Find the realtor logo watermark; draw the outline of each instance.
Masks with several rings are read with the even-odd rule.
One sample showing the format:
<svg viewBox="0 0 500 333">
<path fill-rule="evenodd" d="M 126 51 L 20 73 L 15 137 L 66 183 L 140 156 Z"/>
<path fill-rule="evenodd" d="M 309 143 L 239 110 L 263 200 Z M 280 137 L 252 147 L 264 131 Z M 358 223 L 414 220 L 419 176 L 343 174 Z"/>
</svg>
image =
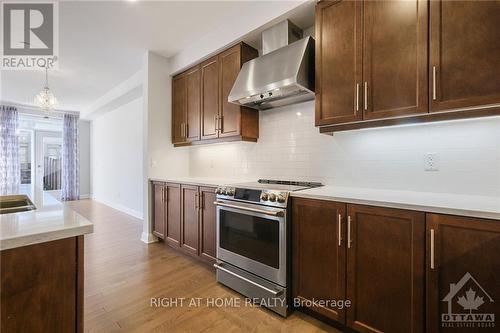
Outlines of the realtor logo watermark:
<svg viewBox="0 0 500 333">
<path fill-rule="evenodd" d="M 442 327 L 473 328 L 487 328 L 495 327 L 495 313 L 481 312 L 481 307 L 488 303 L 492 303 L 495 301 L 468 271 L 457 283 L 451 283 L 449 293 L 441 300 L 447 303 L 447 313 L 441 313 L 441 323 Z"/>
<path fill-rule="evenodd" d="M 1 8 L 2 26 L 2 39 L 1 44 L 2 50 L 1 69 L 19 70 L 48 68 L 54 68 L 58 55 L 59 50 L 58 17 L 58 2 L 8 2 L 2 2 Z"/>
</svg>

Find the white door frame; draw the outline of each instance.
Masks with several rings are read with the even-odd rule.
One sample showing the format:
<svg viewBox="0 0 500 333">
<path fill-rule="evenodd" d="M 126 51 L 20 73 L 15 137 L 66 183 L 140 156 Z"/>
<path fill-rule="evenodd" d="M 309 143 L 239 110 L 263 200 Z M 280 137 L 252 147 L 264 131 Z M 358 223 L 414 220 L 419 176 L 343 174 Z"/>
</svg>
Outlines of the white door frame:
<svg viewBox="0 0 500 333">
<path fill-rule="evenodd" d="M 35 163 L 36 167 L 35 178 L 35 186 L 43 191 L 44 160 L 44 151 L 43 147 L 44 139 L 47 138 L 60 139 L 62 145 L 62 132 L 44 131 L 35 131 L 35 152 L 36 156 Z"/>
</svg>

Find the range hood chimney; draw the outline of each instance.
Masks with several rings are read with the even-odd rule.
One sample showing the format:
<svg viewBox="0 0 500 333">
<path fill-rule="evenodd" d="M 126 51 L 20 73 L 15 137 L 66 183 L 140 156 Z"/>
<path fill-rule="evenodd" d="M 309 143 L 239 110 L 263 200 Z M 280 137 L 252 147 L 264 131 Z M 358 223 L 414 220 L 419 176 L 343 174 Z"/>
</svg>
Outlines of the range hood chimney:
<svg viewBox="0 0 500 333">
<path fill-rule="evenodd" d="M 314 99 L 314 39 L 310 37 L 302 38 L 303 31 L 287 19 L 273 26 L 262 33 L 262 56 L 247 62 L 243 65 L 228 97 L 228 101 L 237 104 L 260 110 L 264 110 Z"/>
</svg>

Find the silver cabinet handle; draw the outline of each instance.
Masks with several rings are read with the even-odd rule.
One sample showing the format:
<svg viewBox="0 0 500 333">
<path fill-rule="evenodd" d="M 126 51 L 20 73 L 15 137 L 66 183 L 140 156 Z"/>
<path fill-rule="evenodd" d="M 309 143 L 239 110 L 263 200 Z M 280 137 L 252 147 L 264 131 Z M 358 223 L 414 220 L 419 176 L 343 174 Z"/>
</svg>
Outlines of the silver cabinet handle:
<svg viewBox="0 0 500 333">
<path fill-rule="evenodd" d="M 433 66 L 432 69 L 432 92 L 433 100 L 435 100 L 437 99 L 436 86 L 436 66 Z"/>
<path fill-rule="evenodd" d="M 366 111 L 368 108 L 368 85 L 366 81 L 364 83 L 364 110 Z"/>
<path fill-rule="evenodd" d="M 351 218 L 352 217 L 348 216 L 347 234 L 347 243 L 349 249 L 351 246 Z"/>
<path fill-rule="evenodd" d="M 218 119 L 218 115 L 215 115 L 215 131 L 217 132 L 219 130 L 218 125 L 219 124 Z"/>
<path fill-rule="evenodd" d="M 341 246 L 342 239 L 341 230 L 341 224 L 342 218 L 341 214 L 338 214 L 338 246 Z"/>
<path fill-rule="evenodd" d="M 272 294 L 272 295 L 277 296 L 281 294 L 283 290 L 278 291 L 270 289 L 242 276 L 231 271 L 217 264 L 212 264 L 215 268 L 225 272 L 242 280 L 260 288 Z"/>
<path fill-rule="evenodd" d="M 234 205 L 225 203 L 220 203 L 222 202 L 215 201 L 214 204 L 218 206 L 243 210 L 262 214 L 279 217 L 283 217 L 284 215 L 285 214 L 281 211 L 269 211 L 253 208 L 247 207 L 243 207 L 238 205 Z"/>
<path fill-rule="evenodd" d="M 434 257 L 435 253 L 434 243 L 435 239 L 435 231 L 434 229 L 430 229 L 430 268 L 433 269 L 435 268 L 435 261 Z"/>
<path fill-rule="evenodd" d="M 162 189 L 162 201 L 165 202 L 166 202 L 166 197 L 165 192 L 166 194 L 166 189 L 164 186 Z"/>
<path fill-rule="evenodd" d="M 359 83 L 356 83 L 356 111 L 359 111 Z"/>
</svg>

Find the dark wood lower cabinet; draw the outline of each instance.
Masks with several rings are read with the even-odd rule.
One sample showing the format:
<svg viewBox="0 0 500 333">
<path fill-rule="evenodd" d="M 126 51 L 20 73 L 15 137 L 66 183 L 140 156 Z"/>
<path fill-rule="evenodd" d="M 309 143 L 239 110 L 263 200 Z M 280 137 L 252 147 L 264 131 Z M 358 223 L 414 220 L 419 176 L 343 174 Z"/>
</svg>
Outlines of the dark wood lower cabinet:
<svg viewBox="0 0 500 333">
<path fill-rule="evenodd" d="M 425 241 L 425 214 L 419 212 L 316 200 L 293 198 L 293 276 L 292 280 L 293 296 L 299 300 L 329 300 L 350 302 L 350 306 L 344 308 L 336 307 L 312 306 L 308 310 L 362 332 L 424 332 L 424 273 Z"/>
<path fill-rule="evenodd" d="M 347 325 L 361 332 L 423 332 L 424 322 L 424 266 L 425 234 L 425 214 L 420 212 L 358 205 L 347 205 L 348 209 L 347 264 L 347 298 L 352 302 L 352 306 L 347 309 Z"/>
<path fill-rule="evenodd" d="M 79 236 L 6 250 L 0 251 L 1 299 L 0 307 L 1 311 L 0 332 L 83 332 L 83 254 L 83 236 Z"/>
<path fill-rule="evenodd" d="M 165 186 L 165 191 L 166 209 L 165 218 L 166 218 L 165 225 L 165 239 L 166 243 L 176 247 L 180 246 L 181 228 L 181 192 L 180 185 L 178 184 L 167 183 Z"/>
<path fill-rule="evenodd" d="M 181 248 L 187 252 L 194 255 L 198 255 L 198 242 L 199 238 L 198 215 L 199 202 L 198 197 L 199 195 L 197 186 L 187 185 L 181 185 L 181 203 L 182 207 L 181 222 Z"/>
<path fill-rule="evenodd" d="M 345 225 L 346 209 L 345 204 L 316 200 L 293 198 L 293 235 L 292 239 L 293 249 L 293 278 L 292 282 L 293 296 L 302 302 L 316 300 L 316 301 L 337 300 L 345 298 Z M 345 310 L 323 305 L 318 304 L 309 308 L 330 319 L 345 323 Z"/>
<path fill-rule="evenodd" d="M 216 207 L 214 203 L 216 198 L 215 188 L 209 187 L 200 187 L 199 191 L 200 199 L 199 234 L 200 236 L 199 241 L 200 257 L 205 260 L 211 263 L 215 263 L 216 257 Z"/>
<path fill-rule="evenodd" d="M 153 229 L 153 234 L 159 238 L 164 239 L 165 233 L 166 209 L 166 205 L 165 201 L 166 193 L 165 194 L 166 189 L 164 183 L 153 182 L 154 206 Z"/>
<path fill-rule="evenodd" d="M 498 331 L 498 323 L 491 320 L 499 320 L 500 312 L 500 221 L 435 214 L 427 214 L 427 256 L 426 260 L 427 272 L 427 332 L 489 332 Z M 494 318 L 484 316 L 480 321 L 478 317 L 471 317 L 475 322 L 462 323 L 458 322 L 450 322 L 454 314 L 461 315 L 470 315 L 493 314 Z"/>
<path fill-rule="evenodd" d="M 203 186 L 157 182 L 152 182 L 153 206 L 154 204 L 153 228 L 153 233 L 161 239 L 172 248 L 179 249 L 208 263 L 214 263 L 216 256 L 216 211 L 214 203 L 216 197 L 215 188 Z M 161 228 L 164 224 L 164 237 L 161 237 Z"/>
</svg>

